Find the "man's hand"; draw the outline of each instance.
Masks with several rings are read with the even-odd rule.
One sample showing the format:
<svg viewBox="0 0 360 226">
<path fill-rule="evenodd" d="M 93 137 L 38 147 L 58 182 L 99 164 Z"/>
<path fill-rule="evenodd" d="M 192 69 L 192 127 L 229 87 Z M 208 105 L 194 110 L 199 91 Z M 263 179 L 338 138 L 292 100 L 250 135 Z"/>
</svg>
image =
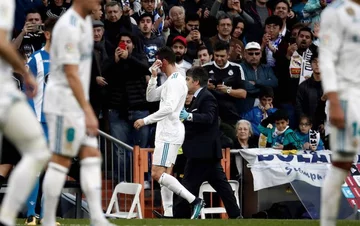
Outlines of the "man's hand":
<svg viewBox="0 0 360 226">
<path fill-rule="evenodd" d="M 30 22 L 26 22 L 23 28 L 23 32 L 25 32 L 25 34 L 33 32 L 35 32 L 36 24 L 34 24 Z"/>
<path fill-rule="evenodd" d="M 188 118 L 189 114 L 185 109 L 181 109 L 183 110 L 180 112 L 180 119 L 185 120 Z"/>
<path fill-rule="evenodd" d="M 139 119 L 135 121 L 134 124 L 134 128 L 138 130 L 145 125 L 144 120 L 143 119 Z"/>
<path fill-rule="evenodd" d="M 124 6 L 123 11 L 123 15 L 125 16 L 129 16 L 130 14 L 130 10 L 132 9 L 128 6 Z"/>
<path fill-rule="evenodd" d="M 151 71 L 152 75 L 152 77 L 156 78 L 158 73 L 158 69 L 162 66 L 162 64 L 161 60 L 156 60 L 153 64 L 149 69 Z"/>
<path fill-rule="evenodd" d="M 108 84 L 105 79 L 105 78 L 101 76 L 97 76 L 96 79 L 96 81 L 99 86 L 103 86 L 108 85 Z"/>
<path fill-rule="evenodd" d="M 210 80 L 209 78 L 207 88 L 210 90 L 215 90 L 216 88 L 214 84 L 209 82 Z"/>
<path fill-rule="evenodd" d="M 227 91 L 228 87 L 226 85 L 220 84 L 216 86 L 216 90 L 221 91 L 219 92 L 227 93 Z"/>
<path fill-rule="evenodd" d="M 198 30 L 194 30 L 193 32 L 192 30 L 193 34 L 192 37 L 193 41 L 197 42 L 199 45 L 201 42 L 201 35 L 199 31 Z"/>
<path fill-rule="evenodd" d="M 34 98 L 37 93 L 37 83 L 34 77 L 34 76 L 29 73 L 26 75 L 24 75 L 24 84 L 26 88 L 26 95 L 30 98 Z"/>
<path fill-rule="evenodd" d="M 98 133 L 98 127 L 99 127 L 98 123 L 98 119 L 97 119 L 93 110 L 90 104 L 88 104 L 88 105 L 84 110 L 85 115 L 86 131 L 87 135 L 93 137 L 97 135 Z"/>
<path fill-rule="evenodd" d="M 158 31 L 159 27 L 162 22 L 162 18 L 160 17 L 154 22 L 152 30 L 153 34 L 154 33 Z"/>
<path fill-rule="evenodd" d="M 122 59 L 127 59 L 129 55 L 129 53 L 127 49 L 123 50 L 120 50 L 120 55 L 118 56 Z"/>
<path fill-rule="evenodd" d="M 204 14 L 204 18 L 208 18 L 210 16 L 210 12 L 208 8 L 205 8 Z"/>
<path fill-rule="evenodd" d="M 242 58 L 242 49 L 240 45 L 238 44 L 236 44 L 235 53 L 236 51 L 236 54 L 240 57 L 238 58 Z"/>
<path fill-rule="evenodd" d="M 115 58 L 115 62 L 118 63 L 120 60 L 120 56 L 119 58 L 121 51 L 121 50 L 118 46 L 115 50 L 115 56 L 114 54 Z"/>
<path fill-rule="evenodd" d="M 289 47 L 288 47 L 286 56 L 289 60 L 291 58 L 294 53 L 298 48 L 296 43 L 289 45 Z"/>
</svg>

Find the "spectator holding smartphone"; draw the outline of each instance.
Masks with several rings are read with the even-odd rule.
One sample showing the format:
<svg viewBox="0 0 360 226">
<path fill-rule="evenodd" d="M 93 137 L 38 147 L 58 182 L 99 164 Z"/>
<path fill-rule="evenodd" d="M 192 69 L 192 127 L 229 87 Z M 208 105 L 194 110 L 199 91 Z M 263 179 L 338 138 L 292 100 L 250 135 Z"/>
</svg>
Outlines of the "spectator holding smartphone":
<svg viewBox="0 0 360 226">
<path fill-rule="evenodd" d="M 41 49 L 45 43 L 45 39 L 41 26 L 43 24 L 42 19 L 40 13 L 35 9 L 33 9 L 27 12 L 25 24 L 22 30 L 16 37 L 13 41 L 14 46 L 18 49 L 24 52 L 27 57 L 29 57 L 32 53 Z"/>
</svg>

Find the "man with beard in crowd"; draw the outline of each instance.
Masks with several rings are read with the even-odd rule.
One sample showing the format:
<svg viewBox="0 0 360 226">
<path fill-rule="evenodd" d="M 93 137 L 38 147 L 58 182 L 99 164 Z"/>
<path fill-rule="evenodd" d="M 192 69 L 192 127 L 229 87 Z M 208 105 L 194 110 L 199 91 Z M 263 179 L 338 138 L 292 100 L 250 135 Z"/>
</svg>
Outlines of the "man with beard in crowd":
<svg viewBox="0 0 360 226">
<path fill-rule="evenodd" d="M 172 49 L 174 52 L 176 56 L 176 66 L 179 71 L 184 77 L 185 79 L 186 75 L 186 71 L 193 66 L 188 62 L 184 60 L 184 55 L 186 54 L 187 50 L 187 43 L 186 38 L 185 38 L 182 36 L 177 36 L 173 39 L 172 44 Z"/>
</svg>

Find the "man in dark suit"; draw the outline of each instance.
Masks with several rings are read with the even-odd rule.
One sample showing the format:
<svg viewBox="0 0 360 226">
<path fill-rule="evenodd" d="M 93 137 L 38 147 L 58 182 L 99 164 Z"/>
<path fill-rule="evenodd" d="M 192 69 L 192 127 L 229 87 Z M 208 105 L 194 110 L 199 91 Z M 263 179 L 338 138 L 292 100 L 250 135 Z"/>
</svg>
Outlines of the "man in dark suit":
<svg viewBox="0 0 360 226">
<path fill-rule="evenodd" d="M 208 181 L 212 187 L 216 190 L 224 203 L 229 218 L 236 218 L 240 217 L 240 210 L 230 184 L 228 182 L 220 162 L 222 157 L 219 128 L 218 113 L 218 107 L 216 99 L 207 89 L 208 77 L 207 71 L 201 67 L 193 67 L 188 70 L 186 74 L 186 78 L 189 89 L 189 94 L 193 94 L 195 98 L 187 112 L 184 108 L 179 117 L 184 120 L 185 130 L 185 140 L 182 147 L 187 160 L 184 172 L 183 184 L 191 193 L 195 195 L 199 193 L 199 188 L 204 181 Z M 188 202 L 180 197 L 176 197 L 174 201 L 174 218 L 189 218 L 191 213 Z"/>
</svg>

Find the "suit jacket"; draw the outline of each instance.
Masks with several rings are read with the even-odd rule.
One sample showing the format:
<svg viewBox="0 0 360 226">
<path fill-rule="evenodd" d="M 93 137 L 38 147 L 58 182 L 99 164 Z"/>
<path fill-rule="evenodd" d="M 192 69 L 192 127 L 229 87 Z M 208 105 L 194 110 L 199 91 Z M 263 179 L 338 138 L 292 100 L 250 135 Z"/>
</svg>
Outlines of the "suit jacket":
<svg viewBox="0 0 360 226">
<path fill-rule="evenodd" d="M 193 114 L 193 121 L 184 121 L 185 129 L 185 139 L 182 147 L 185 155 L 188 159 L 221 159 L 222 155 L 220 139 L 219 125 L 218 108 L 217 100 L 206 87 L 204 87 L 193 102 L 188 110 L 188 112 Z"/>
</svg>

